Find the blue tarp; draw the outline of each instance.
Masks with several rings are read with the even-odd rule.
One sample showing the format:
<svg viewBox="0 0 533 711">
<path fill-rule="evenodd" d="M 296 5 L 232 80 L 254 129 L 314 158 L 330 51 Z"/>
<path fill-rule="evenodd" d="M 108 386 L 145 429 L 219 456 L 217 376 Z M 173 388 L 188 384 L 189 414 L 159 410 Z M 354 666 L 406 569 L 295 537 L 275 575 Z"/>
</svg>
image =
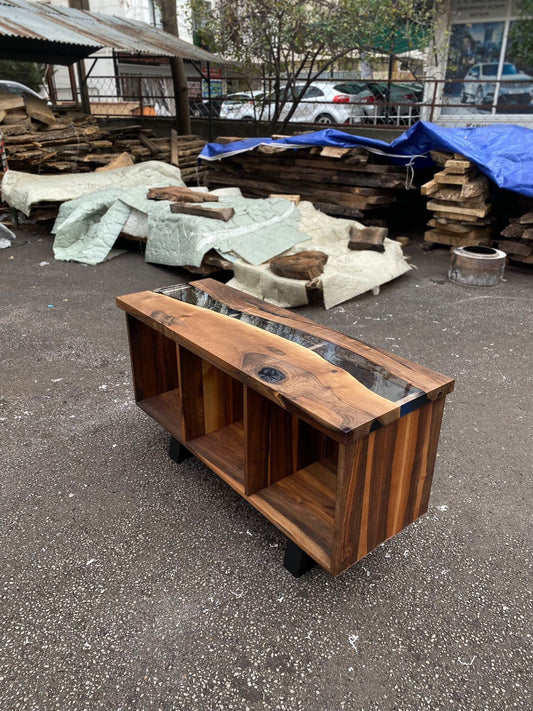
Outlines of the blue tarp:
<svg viewBox="0 0 533 711">
<path fill-rule="evenodd" d="M 426 167 L 432 164 L 429 151 L 437 150 L 460 153 L 470 160 L 499 187 L 533 197 L 533 129 L 511 125 L 494 125 L 482 127 L 446 128 L 421 120 L 389 144 L 384 141 L 349 134 L 333 128 L 308 134 L 280 139 L 260 138 L 247 139 L 229 144 L 208 143 L 200 155 L 200 159 L 212 161 L 250 150 L 261 144 L 274 144 L 298 147 L 321 146 L 330 146 L 350 148 L 363 147 L 382 152 L 401 164 L 413 163 L 414 167 Z"/>
</svg>

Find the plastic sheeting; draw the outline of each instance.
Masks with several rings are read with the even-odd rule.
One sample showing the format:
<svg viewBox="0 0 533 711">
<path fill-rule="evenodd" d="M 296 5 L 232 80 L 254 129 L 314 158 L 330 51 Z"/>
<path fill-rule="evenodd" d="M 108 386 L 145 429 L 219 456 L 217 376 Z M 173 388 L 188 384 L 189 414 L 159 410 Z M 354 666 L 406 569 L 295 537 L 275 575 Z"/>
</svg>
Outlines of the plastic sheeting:
<svg viewBox="0 0 533 711">
<path fill-rule="evenodd" d="M 410 163 L 415 167 L 426 167 L 432 164 L 429 151 L 437 150 L 461 153 L 470 160 L 499 187 L 533 197 L 533 129 L 511 125 L 494 125 L 482 127 L 446 128 L 427 122 L 418 122 L 390 144 L 380 140 L 349 134 L 333 128 L 309 134 L 274 140 L 267 138 L 254 138 L 223 145 L 214 143 L 206 145 L 199 157 L 204 160 L 216 160 L 250 150 L 261 144 L 275 144 L 298 148 L 313 146 L 328 146 L 348 148 L 363 147 L 389 156 L 396 162 L 404 165 Z"/>
</svg>

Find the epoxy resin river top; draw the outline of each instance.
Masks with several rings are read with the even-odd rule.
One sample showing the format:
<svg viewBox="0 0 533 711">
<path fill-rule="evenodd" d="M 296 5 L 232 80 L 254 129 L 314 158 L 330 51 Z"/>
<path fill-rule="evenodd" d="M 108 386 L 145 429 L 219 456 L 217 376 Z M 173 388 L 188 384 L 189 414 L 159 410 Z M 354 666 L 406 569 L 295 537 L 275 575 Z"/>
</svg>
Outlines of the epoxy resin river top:
<svg viewBox="0 0 533 711">
<path fill-rule="evenodd" d="M 453 380 L 401 358 L 369 346 L 294 314 L 208 279 L 121 297 L 116 302 L 127 314 L 136 403 L 286 534 L 297 546 L 335 576 L 427 510 L 445 396 L 453 389 Z"/>
</svg>

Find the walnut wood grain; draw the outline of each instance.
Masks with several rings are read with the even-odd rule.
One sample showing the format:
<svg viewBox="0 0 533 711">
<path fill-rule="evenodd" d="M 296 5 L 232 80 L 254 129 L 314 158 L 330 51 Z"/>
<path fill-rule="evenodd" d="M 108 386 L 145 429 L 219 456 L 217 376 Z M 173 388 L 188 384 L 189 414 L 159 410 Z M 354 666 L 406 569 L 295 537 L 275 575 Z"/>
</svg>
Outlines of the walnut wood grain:
<svg viewBox="0 0 533 711">
<path fill-rule="evenodd" d="M 280 308 L 242 292 L 238 292 L 212 279 L 204 279 L 191 282 L 191 285 L 202 290 L 233 308 L 274 321 L 328 340 L 370 360 L 377 365 L 385 368 L 394 375 L 403 379 L 426 393 L 428 399 L 432 400 L 453 391 L 454 383 L 453 379 L 396 355 L 351 338 L 320 324 L 314 322 L 297 313 Z"/>
<path fill-rule="evenodd" d="M 176 344 L 168 340 L 151 328 L 128 315 L 127 323 L 136 401 L 142 400 L 178 387 L 178 374 Z"/>
<path fill-rule="evenodd" d="M 154 329 L 245 384 L 253 384 L 253 388 L 281 407 L 307 419 L 339 441 L 368 434 L 374 422 L 384 425 L 399 418 L 399 406 L 372 392 L 343 370 L 332 366 L 312 351 L 258 328 L 205 309 L 199 308 L 154 292 L 140 292 L 132 295 L 117 298 L 117 305 Z M 281 372 L 281 381 L 265 383 L 260 374 L 273 371 Z"/>
<path fill-rule="evenodd" d="M 250 388 L 244 387 L 244 419 L 246 431 L 245 446 L 245 468 L 246 472 L 245 491 L 247 495 L 251 495 L 268 486 L 270 437 L 270 402 Z"/>
<path fill-rule="evenodd" d="M 428 503 L 445 398 L 443 397 L 372 433 L 363 439 L 340 446 L 335 520 L 331 567 L 333 574 L 338 574 L 362 558 L 388 538 L 394 535 L 426 512 Z"/>
<path fill-rule="evenodd" d="M 366 346 L 293 314 L 240 294 L 209 280 L 198 282 L 208 293 L 232 307 L 328 339 L 370 359 L 433 395 L 433 399 L 399 418 L 399 407 L 367 390 L 357 380 L 304 347 L 240 321 L 158 294 L 146 291 L 116 300 L 127 316 L 136 399 L 139 406 L 167 430 L 316 561 L 334 575 L 341 573 L 427 510 L 445 398 L 436 396 L 453 389 L 453 380 Z M 258 374 L 265 367 L 272 382 L 265 383 Z M 276 373 L 285 377 L 276 382 Z"/>
<path fill-rule="evenodd" d="M 189 350 L 179 347 L 179 373 L 180 391 L 182 395 L 183 441 L 187 442 L 205 434 L 205 423 L 203 389 L 203 364 L 201 359 Z"/>
</svg>

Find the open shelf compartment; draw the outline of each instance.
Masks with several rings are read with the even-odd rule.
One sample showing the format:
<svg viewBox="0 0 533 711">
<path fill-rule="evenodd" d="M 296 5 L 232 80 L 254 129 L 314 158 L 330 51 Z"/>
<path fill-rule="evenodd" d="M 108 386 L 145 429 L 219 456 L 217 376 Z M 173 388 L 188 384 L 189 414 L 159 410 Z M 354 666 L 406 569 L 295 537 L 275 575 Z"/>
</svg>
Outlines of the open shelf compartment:
<svg viewBox="0 0 533 711">
<path fill-rule="evenodd" d="M 453 388 L 453 380 L 376 350 L 270 306 L 246 300 L 231 289 L 206 281 L 206 288 L 222 297 L 199 308 L 166 295 L 143 292 L 116 300 L 127 316 L 136 403 L 325 569 L 337 575 L 427 511 L 445 397 Z M 320 348 L 327 365 L 307 352 Z M 410 384 L 406 376 L 415 373 L 417 385 Z M 312 343 L 301 335 L 310 334 L 321 343 Z M 280 337 L 293 342 L 289 345 L 278 342 Z M 247 323 L 235 319 L 239 313 Z"/>
</svg>

